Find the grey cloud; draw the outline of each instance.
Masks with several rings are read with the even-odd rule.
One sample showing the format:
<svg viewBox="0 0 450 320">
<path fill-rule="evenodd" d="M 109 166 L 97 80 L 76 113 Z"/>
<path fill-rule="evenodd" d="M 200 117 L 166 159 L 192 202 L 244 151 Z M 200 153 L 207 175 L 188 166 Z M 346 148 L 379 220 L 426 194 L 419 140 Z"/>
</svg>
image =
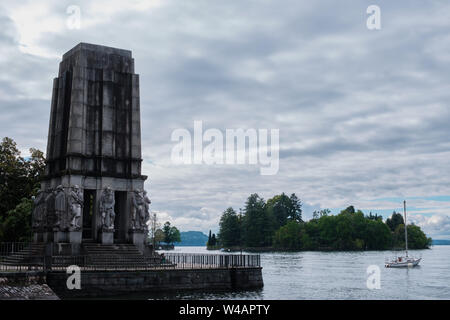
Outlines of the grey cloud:
<svg viewBox="0 0 450 320">
<path fill-rule="evenodd" d="M 81 41 L 132 49 L 140 79 L 144 173 L 150 177 L 146 185 L 151 191 L 154 209 L 166 212 L 177 219 L 202 217 L 202 207 L 208 212 L 206 225 L 217 225 L 220 214 L 227 206 L 241 207 L 250 193 L 259 192 L 266 199 L 279 192 L 297 193 L 305 203 L 309 216 L 315 208 L 350 205 L 364 199 L 403 195 L 420 196 L 450 194 L 448 179 L 450 146 L 448 139 L 450 135 L 448 46 L 445 42 L 449 24 L 446 14 L 450 5 L 441 1 L 409 1 L 407 8 L 400 2 L 381 0 L 377 3 L 382 9 L 382 29 L 373 33 L 365 28 L 366 9 L 370 2 L 332 1 L 303 2 L 295 1 L 205 1 L 166 1 L 159 7 L 143 11 L 131 10 L 125 5 L 89 29 L 57 31 L 40 35 L 39 45 L 60 55 Z M 11 18 L 0 16 L 0 40 L 5 59 L 0 61 L 1 69 L 9 71 L 0 78 L 0 104 L 3 114 L 0 120 L 0 134 L 16 138 L 23 149 L 34 146 L 45 150 L 52 80 L 58 69 L 58 60 L 23 54 L 18 48 L 18 35 Z M 276 176 L 262 177 L 255 166 L 173 166 L 170 161 L 172 131 L 177 128 L 193 129 L 193 120 L 203 120 L 205 128 L 280 128 L 280 171 Z M 51 15 L 64 15 L 67 2 L 51 3 Z M 79 2 L 86 18 L 95 19 L 87 1 Z"/>
</svg>

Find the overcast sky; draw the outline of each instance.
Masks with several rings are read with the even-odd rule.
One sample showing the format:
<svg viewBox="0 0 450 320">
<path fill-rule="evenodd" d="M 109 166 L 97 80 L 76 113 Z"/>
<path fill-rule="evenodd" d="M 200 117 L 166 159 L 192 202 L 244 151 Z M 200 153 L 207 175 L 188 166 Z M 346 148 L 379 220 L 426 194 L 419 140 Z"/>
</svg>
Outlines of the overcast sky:
<svg viewBox="0 0 450 320">
<path fill-rule="evenodd" d="M 437 239 L 450 239 L 450 32 L 450 3 L 446 1 L 391 1 L 205 0 L 111 1 L 0 1 L 0 137 L 8 136 L 16 140 L 24 156 L 31 146 L 46 151 L 52 84 L 63 54 L 81 41 L 132 50 L 136 71 L 140 76 L 142 131 L 143 173 L 149 177 L 145 185 L 152 198 L 152 209 L 158 213 L 161 221 L 169 220 L 181 230 L 217 231 L 221 212 L 229 206 L 242 207 L 248 195 L 256 192 L 266 199 L 282 192 L 297 194 L 304 203 L 304 217 L 308 219 L 314 209 L 329 208 L 335 213 L 349 205 L 387 217 L 394 210 L 401 210 L 403 198 L 407 200 L 411 220 L 423 227 L 427 234 Z M 261 176 L 258 165 L 176 165 L 171 162 L 171 133 L 178 128 L 193 130 L 194 120 L 202 120 L 204 129 L 280 129 L 280 161 L 278 175 Z M 374 3 L 381 8 L 381 30 L 368 30 L 366 8 Z M 67 7 L 77 5 L 81 11 L 80 29 L 69 29 Z"/>
</svg>

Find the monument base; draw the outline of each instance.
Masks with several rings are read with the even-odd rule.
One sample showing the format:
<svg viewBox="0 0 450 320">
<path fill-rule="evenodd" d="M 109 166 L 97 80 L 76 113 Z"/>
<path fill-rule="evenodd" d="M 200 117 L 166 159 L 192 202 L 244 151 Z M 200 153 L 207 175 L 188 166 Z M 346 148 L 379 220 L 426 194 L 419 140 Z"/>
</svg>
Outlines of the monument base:
<svg viewBox="0 0 450 320">
<path fill-rule="evenodd" d="M 44 243 L 48 243 L 53 241 L 53 232 L 48 231 L 43 233 L 43 241 Z"/>
<path fill-rule="evenodd" d="M 53 242 L 58 243 L 63 243 L 68 242 L 67 235 L 67 233 L 63 231 L 54 231 L 53 234 Z"/>
<path fill-rule="evenodd" d="M 44 236 L 42 232 L 34 232 L 33 235 L 33 242 L 36 243 L 44 242 Z"/>
<path fill-rule="evenodd" d="M 111 229 L 111 231 L 107 230 L 102 230 L 100 236 L 102 245 L 103 244 L 113 244 L 114 242 L 114 233 Z"/>
<path fill-rule="evenodd" d="M 130 230 L 129 232 L 129 236 L 130 242 L 134 244 L 142 253 L 144 250 L 144 248 L 145 234 L 143 230 Z"/>
<path fill-rule="evenodd" d="M 82 238 L 82 232 L 80 231 L 70 231 L 69 234 L 69 242 L 75 244 L 81 244 Z"/>
</svg>

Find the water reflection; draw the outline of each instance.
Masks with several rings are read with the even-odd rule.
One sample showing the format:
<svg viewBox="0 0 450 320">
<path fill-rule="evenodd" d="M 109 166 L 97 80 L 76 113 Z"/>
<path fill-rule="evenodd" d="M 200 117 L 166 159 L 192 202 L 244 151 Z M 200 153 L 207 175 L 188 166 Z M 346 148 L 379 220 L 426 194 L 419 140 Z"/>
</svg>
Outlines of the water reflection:
<svg viewBox="0 0 450 320">
<path fill-rule="evenodd" d="M 130 299 L 252 299 L 258 300 L 265 299 L 295 299 L 388 299 L 450 299 L 450 246 L 435 246 L 429 250 L 421 250 L 413 253 L 423 257 L 420 267 L 411 268 L 384 268 L 384 262 L 386 257 L 396 256 L 397 252 L 391 251 L 339 252 L 275 252 L 261 253 L 261 260 L 264 284 L 264 289 L 250 291 L 208 292 L 198 292 L 198 291 L 157 294 L 152 293 L 127 295 L 119 298 Z M 366 285 L 367 279 L 367 268 L 370 264 L 380 266 L 381 289 L 368 289 Z M 199 253 L 220 253 L 216 251 L 208 251 L 202 247 L 176 247 L 174 252 Z"/>
<path fill-rule="evenodd" d="M 101 300 L 108 299 L 146 300 L 240 300 L 244 299 L 259 300 L 263 300 L 263 289 L 258 289 L 256 290 L 223 291 L 216 290 L 214 291 L 197 291 L 171 292 L 156 293 L 152 292 L 146 292 L 128 294 L 120 296 L 98 298 Z"/>
</svg>

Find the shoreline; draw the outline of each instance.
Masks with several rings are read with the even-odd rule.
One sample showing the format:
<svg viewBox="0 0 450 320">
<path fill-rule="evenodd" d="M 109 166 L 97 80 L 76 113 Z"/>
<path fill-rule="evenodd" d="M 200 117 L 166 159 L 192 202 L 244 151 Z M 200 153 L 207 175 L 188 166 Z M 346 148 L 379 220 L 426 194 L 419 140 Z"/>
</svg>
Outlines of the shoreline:
<svg viewBox="0 0 450 320">
<path fill-rule="evenodd" d="M 234 253 L 242 251 L 255 253 L 266 252 L 272 252 L 276 253 L 287 252 L 360 252 L 391 251 L 404 251 L 404 248 L 392 248 L 381 250 L 337 250 L 330 248 L 316 249 L 312 250 L 298 249 L 278 248 L 272 247 L 247 247 L 239 248 L 229 247 L 231 248 L 208 249 L 206 250 L 211 251 L 219 251 L 222 249 L 226 252 Z M 429 250 L 433 246 L 427 248 L 415 249 L 408 249 L 408 251 L 425 250 Z"/>
</svg>

